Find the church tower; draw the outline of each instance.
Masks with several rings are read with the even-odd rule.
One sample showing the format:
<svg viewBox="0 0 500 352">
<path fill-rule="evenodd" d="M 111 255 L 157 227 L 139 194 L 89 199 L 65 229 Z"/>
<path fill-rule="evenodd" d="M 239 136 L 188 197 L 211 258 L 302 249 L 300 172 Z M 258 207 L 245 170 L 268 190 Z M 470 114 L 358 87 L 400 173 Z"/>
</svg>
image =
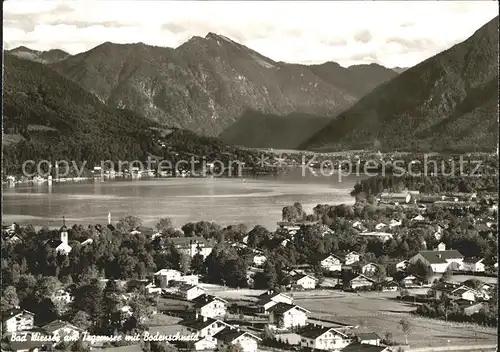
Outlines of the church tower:
<svg viewBox="0 0 500 352">
<path fill-rule="evenodd" d="M 61 238 L 60 239 L 63 244 L 68 245 L 68 235 L 67 228 L 65 224 L 65 219 L 63 215 L 63 225 L 61 229 L 61 235 L 60 233 Z"/>
</svg>

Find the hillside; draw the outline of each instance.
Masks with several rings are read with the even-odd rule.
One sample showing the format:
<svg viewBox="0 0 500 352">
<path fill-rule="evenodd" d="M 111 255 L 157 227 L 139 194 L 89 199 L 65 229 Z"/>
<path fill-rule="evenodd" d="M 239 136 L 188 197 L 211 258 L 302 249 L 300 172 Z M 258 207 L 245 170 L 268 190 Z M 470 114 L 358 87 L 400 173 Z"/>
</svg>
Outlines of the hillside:
<svg viewBox="0 0 500 352">
<path fill-rule="evenodd" d="M 475 32 L 470 38 L 435 56 L 405 71 L 393 79 L 379 86 L 341 114 L 300 147 L 312 150 L 327 150 L 372 148 L 381 149 L 430 150 L 492 150 L 496 148 L 498 132 L 497 120 L 498 86 L 498 16 Z"/>
<path fill-rule="evenodd" d="M 23 46 L 21 46 L 14 49 L 7 51 L 9 53 L 19 57 L 20 58 L 26 59 L 39 62 L 47 63 L 51 63 L 59 61 L 64 59 L 70 56 L 70 54 L 62 50 L 56 49 L 45 51 L 41 51 L 33 50 Z"/>
<path fill-rule="evenodd" d="M 85 91 L 81 87 L 42 64 L 6 53 L 4 59 L 3 111 L 4 119 L 4 128 L 6 136 L 21 135 L 20 142 L 7 145 L 4 150 L 4 157 L 6 161 L 19 166 L 20 161 L 32 159 L 66 160 L 87 161 L 91 164 L 100 160 L 113 159 L 129 160 L 146 155 L 148 147 L 145 143 L 148 129 L 152 124 L 149 120 L 125 110 L 111 109 L 104 105 L 93 95 Z"/>
<path fill-rule="evenodd" d="M 221 35 L 210 33 L 205 37 L 194 37 L 175 49 L 149 46 L 144 44 L 119 44 L 105 43 L 84 53 L 72 56 L 50 65 L 66 77 L 80 84 L 110 106 L 139 111 L 151 120 L 187 129 L 210 136 L 215 136 L 234 124 L 248 110 L 270 115 L 283 116 L 293 113 L 301 113 L 305 116 L 314 115 L 333 117 L 356 101 L 365 92 L 394 76 L 394 71 L 385 68 L 385 76 L 378 67 L 373 77 L 367 71 L 362 81 L 355 77 L 349 78 L 350 69 L 341 68 L 345 76 L 336 81 L 334 73 L 329 73 L 328 68 L 315 72 L 309 66 L 276 62 L 256 52 Z"/>
<path fill-rule="evenodd" d="M 206 161 L 217 159 L 228 164 L 229 160 L 238 160 L 246 162 L 247 166 L 251 167 L 256 153 L 227 145 L 218 138 L 197 135 L 194 132 L 158 124 L 137 113 L 128 110 L 111 108 L 104 104 L 95 96 L 41 63 L 20 58 L 7 52 L 4 57 L 3 118 L 3 170 L 10 174 L 20 174 L 22 163 L 27 160 L 62 160 L 75 161 L 80 167 L 84 161 L 87 168 L 106 160 L 119 161 L 146 160 L 148 156 L 163 158 L 173 163 L 177 160 L 190 160 L 193 155 L 204 157 Z"/>
</svg>

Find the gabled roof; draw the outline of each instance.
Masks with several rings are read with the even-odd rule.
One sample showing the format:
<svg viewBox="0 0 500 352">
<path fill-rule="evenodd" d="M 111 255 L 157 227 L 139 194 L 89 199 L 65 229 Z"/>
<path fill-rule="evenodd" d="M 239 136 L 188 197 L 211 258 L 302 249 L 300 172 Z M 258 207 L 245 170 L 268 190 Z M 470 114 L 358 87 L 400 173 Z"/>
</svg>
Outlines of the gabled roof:
<svg viewBox="0 0 500 352">
<path fill-rule="evenodd" d="M 20 314 L 26 314 L 34 316 L 35 314 L 26 310 L 17 307 L 6 311 L 2 313 L 2 321 L 5 321 Z"/>
<path fill-rule="evenodd" d="M 347 346 L 342 349 L 342 352 L 381 352 L 388 351 L 388 347 L 384 346 L 376 346 L 367 344 L 363 344 L 356 342 Z"/>
<path fill-rule="evenodd" d="M 260 295 L 257 304 L 262 305 L 266 304 L 273 300 L 273 298 L 279 296 L 283 296 L 292 300 L 293 300 L 293 298 L 289 296 L 282 293 L 274 292 L 273 293 L 265 292 L 265 293 Z"/>
<path fill-rule="evenodd" d="M 484 260 L 484 258 L 476 257 L 465 257 L 463 261 L 466 263 L 469 263 L 476 264 Z"/>
<path fill-rule="evenodd" d="M 375 283 L 375 280 L 372 279 L 362 274 L 358 274 L 360 275 L 357 275 L 353 278 L 350 280 L 349 281 L 349 282 L 354 280 L 357 279 L 364 279 L 372 282 Z"/>
<path fill-rule="evenodd" d="M 204 321 L 202 320 L 191 320 L 181 321 L 180 324 L 187 327 L 195 330 L 200 331 L 211 325 L 216 322 L 220 322 L 222 324 L 228 326 L 226 327 L 230 327 L 230 325 L 220 320 L 209 318 Z"/>
<path fill-rule="evenodd" d="M 81 331 L 81 329 L 68 322 L 63 321 L 59 320 L 55 320 L 43 326 L 42 329 L 49 333 L 52 333 L 62 328 L 70 328 L 74 330 Z"/>
<path fill-rule="evenodd" d="M 291 277 L 291 278 L 293 281 L 297 281 L 302 279 L 306 277 L 308 277 L 314 279 L 316 281 L 318 281 L 319 280 L 314 277 L 310 275 L 306 274 L 296 274 Z"/>
<path fill-rule="evenodd" d="M 214 336 L 217 340 L 221 340 L 227 343 L 231 343 L 238 338 L 244 335 L 253 338 L 258 341 L 262 340 L 258 337 L 248 332 L 239 329 L 228 327 L 221 331 L 214 335 Z"/>
<path fill-rule="evenodd" d="M 327 256 L 322 259 L 322 261 L 323 261 L 330 258 L 331 257 L 332 257 L 339 260 L 340 261 L 344 260 L 343 259 L 343 258 L 335 254 L 331 254 Z"/>
<path fill-rule="evenodd" d="M 218 301 L 223 303 L 227 303 L 227 301 L 219 297 L 210 295 L 202 294 L 202 295 L 194 299 L 193 301 L 196 308 L 200 308 L 205 306 L 215 301 Z"/>
<path fill-rule="evenodd" d="M 348 337 L 345 334 L 331 327 L 319 326 L 314 326 L 310 327 L 307 327 L 303 329 L 299 332 L 299 335 L 308 338 L 312 339 L 316 339 L 321 336 L 328 332 L 332 331 L 339 335 L 341 335 L 344 337 Z"/>
<path fill-rule="evenodd" d="M 186 283 L 182 283 L 178 288 L 180 291 L 184 291 L 186 292 L 192 289 L 197 287 L 203 290 L 203 291 L 205 290 L 201 287 L 197 285 L 191 285 Z"/>
<path fill-rule="evenodd" d="M 169 238 L 168 240 L 171 242 L 176 246 L 187 246 L 198 243 L 199 244 L 205 245 L 205 246 L 210 244 L 209 240 L 208 242 L 204 237 L 180 237 L 176 238 Z"/>
<path fill-rule="evenodd" d="M 420 251 L 419 254 L 423 256 L 430 264 L 439 264 L 446 263 L 446 259 L 461 259 L 465 257 L 458 251 L 456 250 L 445 250 L 443 251 Z"/>
<path fill-rule="evenodd" d="M 374 332 L 371 332 L 367 333 L 356 333 L 356 335 L 361 341 L 372 340 L 381 340 L 381 337 Z"/>
<path fill-rule="evenodd" d="M 291 310 L 296 309 L 304 312 L 305 313 L 309 313 L 311 312 L 306 309 L 301 307 L 293 304 L 281 303 L 277 303 L 277 304 L 270 308 L 269 311 L 279 315 L 287 312 Z"/>
</svg>

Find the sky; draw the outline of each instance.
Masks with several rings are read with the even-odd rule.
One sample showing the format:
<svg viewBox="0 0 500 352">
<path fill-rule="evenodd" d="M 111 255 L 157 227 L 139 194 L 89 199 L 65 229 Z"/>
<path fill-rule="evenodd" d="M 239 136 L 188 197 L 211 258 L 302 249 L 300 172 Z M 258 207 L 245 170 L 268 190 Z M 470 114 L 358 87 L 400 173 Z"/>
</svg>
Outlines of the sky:
<svg viewBox="0 0 500 352">
<path fill-rule="evenodd" d="M 230 1 L 166 1 L 76 0 L 72 1 L 30 0 L 8 0 L 3 3 L 3 32 L 4 48 L 11 49 L 23 45 L 36 50 L 62 49 L 72 54 L 86 51 L 106 41 L 117 43 L 142 43 L 175 48 L 193 36 L 205 36 L 209 32 L 220 34 L 240 43 L 276 61 L 310 64 L 334 61 L 344 66 L 356 64 L 378 63 L 387 67 L 410 67 L 468 38 L 479 28 L 499 14 L 497 1 L 346 1 L 316 2 L 258 1 L 254 2 Z"/>
</svg>

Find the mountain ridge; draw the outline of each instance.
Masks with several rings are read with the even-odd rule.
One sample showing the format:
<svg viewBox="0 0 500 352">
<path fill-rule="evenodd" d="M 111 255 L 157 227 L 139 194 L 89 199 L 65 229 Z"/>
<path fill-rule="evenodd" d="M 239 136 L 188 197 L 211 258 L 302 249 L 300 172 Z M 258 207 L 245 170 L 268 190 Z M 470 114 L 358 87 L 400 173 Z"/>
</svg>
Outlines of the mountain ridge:
<svg viewBox="0 0 500 352">
<path fill-rule="evenodd" d="M 467 39 L 403 72 L 393 79 L 381 84 L 335 118 L 323 129 L 300 146 L 301 149 L 324 150 L 373 148 L 392 149 L 429 150 L 450 149 L 473 150 L 477 149 L 494 150 L 498 134 L 497 122 L 498 82 L 498 16 L 479 29 Z"/>
<path fill-rule="evenodd" d="M 123 44 L 103 43 L 88 51 L 48 64 L 64 76 L 76 82 L 111 107 L 118 107 L 140 112 L 153 121 L 191 130 L 210 136 L 216 136 L 235 123 L 248 109 L 271 115 L 282 116 L 295 113 L 333 117 L 358 99 L 367 88 L 350 88 L 313 72 L 307 65 L 279 63 L 245 46 L 219 34 L 209 33 L 204 37 L 193 37 L 174 49 L 147 45 L 143 43 Z M 386 69 L 386 76 L 374 78 L 373 86 L 396 75 L 392 70 Z M 359 85 L 365 87 L 370 78 L 365 76 Z"/>
</svg>

